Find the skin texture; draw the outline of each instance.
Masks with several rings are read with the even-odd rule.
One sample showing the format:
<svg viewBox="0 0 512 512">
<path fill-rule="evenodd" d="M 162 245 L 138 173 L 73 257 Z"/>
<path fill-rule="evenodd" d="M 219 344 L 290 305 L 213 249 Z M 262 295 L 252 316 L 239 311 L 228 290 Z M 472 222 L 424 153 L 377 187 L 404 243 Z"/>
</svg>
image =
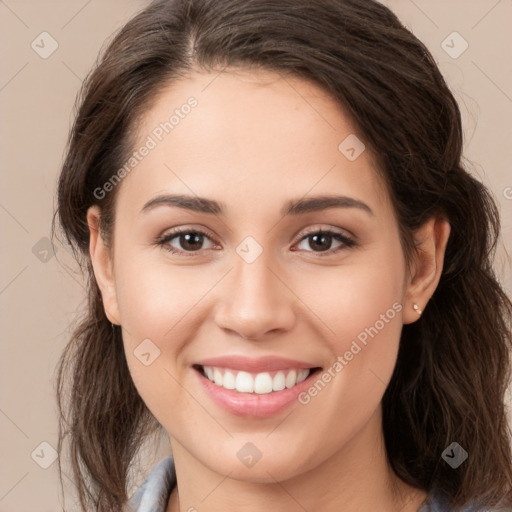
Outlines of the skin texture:
<svg viewBox="0 0 512 512">
<path fill-rule="evenodd" d="M 89 209 L 90 254 L 109 320 L 121 325 L 129 369 L 141 397 L 169 435 L 177 469 L 178 489 L 170 498 L 167 510 L 257 511 L 272 503 L 272 511 L 342 510 L 417 511 L 427 494 L 404 485 L 388 467 L 383 441 L 381 400 L 395 365 L 402 325 L 419 319 L 413 303 L 424 309 L 439 281 L 449 229 L 447 221 L 432 218 L 415 235 L 421 250 L 407 272 L 392 203 L 368 149 L 351 163 L 337 148 L 350 133 L 364 140 L 340 106 L 325 91 L 308 82 L 270 72 L 231 69 L 219 74 L 194 73 L 164 89 L 138 126 L 138 148 L 155 128 L 193 95 L 199 103 L 119 184 L 113 242 L 109 249 L 98 231 L 99 208 Z M 218 407 L 204 391 L 192 365 L 203 358 L 230 355 L 289 357 L 328 369 L 366 327 L 373 326 L 396 303 L 403 307 L 306 406 L 297 402 L 274 417 L 259 419 L 235 416 Z M 333 208 L 285 218 L 279 213 L 287 201 L 315 195 L 345 195 L 365 202 L 374 215 L 358 208 Z M 163 192 L 212 198 L 224 204 L 225 214 L 211 215 L 163 205 L 141 214 L 144 204 Z M 182 255 L 172 254 L 154 241 L 177 227 L 203 229 L 209 233 L 197 250 Z M 303 238 L 321 228 L 334 230 L 357 241 L 351 248 L 334 239 L 324 250 L 316 250 L 311 238 Z M 160 355 L 147 367 L 133 354 L 137 346 L 148 337 L 160 349 Z M 253 237 L 264 251 L 250 265 L 236 252 L 238 245 L 248 236 Z M 263 455 L 250 469 L 240 462 L 236 453 L 251 441 Z M 185 252 L 182 237 L 166 244 Z"/>
</svg>

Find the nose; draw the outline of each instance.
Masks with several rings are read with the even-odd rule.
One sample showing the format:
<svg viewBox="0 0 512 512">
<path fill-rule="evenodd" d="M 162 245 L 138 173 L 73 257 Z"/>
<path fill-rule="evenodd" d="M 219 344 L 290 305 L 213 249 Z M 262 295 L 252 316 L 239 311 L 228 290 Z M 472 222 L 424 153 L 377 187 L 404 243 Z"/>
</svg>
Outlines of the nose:
<svg viewBox="0 0 512 512">
<path fill-rule="evenodd" d="M 233 332 L 245 339 L 255 341 L 268 339 L 271 334 L 277 335 L 291 329 L 295 322 L 295 316 L 294 305 L 297 301 L 283 272 L 273 270 L 274 264 L 270 264 L 264 251 L 254 262 L 248 263 L 236 255 L 234 259 L 235 268 L 230 272 L 221 290 L 215 315 L 215 322 L 222 329 Z"/>
</svg>

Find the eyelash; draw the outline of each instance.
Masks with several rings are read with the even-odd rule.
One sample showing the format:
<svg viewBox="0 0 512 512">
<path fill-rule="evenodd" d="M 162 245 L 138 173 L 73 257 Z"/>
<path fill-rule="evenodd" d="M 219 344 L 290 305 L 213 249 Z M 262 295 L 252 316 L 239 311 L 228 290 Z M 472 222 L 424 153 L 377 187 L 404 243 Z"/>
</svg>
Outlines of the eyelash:
<svg viewBox="0 0 512 512">
<path fill-rule="evenodd" d="M 354 247 L 357 245 L 355 241 L 348 237 L 336 231 L 317 229 L 316 230 L 308 232 L 296 243 L 298 243 L 315 235 L 325 235 L 330 236 L 343 244 L 337 248 L 326 251 L 319 252 L 315 251 L 305 251 L 314 253 L 319 257 L 325 257 L 336 253 L 342 250 Z M 201 235 L 211 239 L 208 233 L 200 229 L 183 229 L 179 228 L 156 240 L 156 244 L 173 254 L 185 255 L 187 257 L 193 256 L 202 251 L 184 251 L 176 249 L 168 244 L 172 240 L 184 234 L 188 234 Z"/>
</svg>

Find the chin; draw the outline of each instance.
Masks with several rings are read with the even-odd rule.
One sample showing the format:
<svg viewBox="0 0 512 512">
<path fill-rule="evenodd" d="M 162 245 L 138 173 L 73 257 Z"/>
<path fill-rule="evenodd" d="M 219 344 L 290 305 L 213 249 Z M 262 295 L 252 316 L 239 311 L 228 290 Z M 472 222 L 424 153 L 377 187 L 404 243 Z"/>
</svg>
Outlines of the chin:
<svg viewBox="0 0 512 512">
<path fill-rule="evenodd" d="M 313 459 L 303 450 L 294 449 L 299 445 L 293 442 L 288 443 L 289 451 L 279 451 L 277 447 L 266 446 L 259 451 L 251 441 L 244 443 L 236 442 L 236 447 L 225 449 L 223 453 L 200 462 L 216 473 L 226 475 L 235 480 L 257 483 L 274 483 L 289 480 L 311 469 L 314 465 Z M 225 455 L 230 452 L 234 453 L 235 457 Z"/>
</svg>

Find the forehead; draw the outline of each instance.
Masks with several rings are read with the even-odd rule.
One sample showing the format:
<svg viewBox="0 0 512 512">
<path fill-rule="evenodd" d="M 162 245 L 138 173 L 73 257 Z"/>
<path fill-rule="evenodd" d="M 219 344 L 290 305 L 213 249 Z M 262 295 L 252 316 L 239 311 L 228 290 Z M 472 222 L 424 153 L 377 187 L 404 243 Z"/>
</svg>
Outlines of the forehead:
<svg viewBox="0 0 512 512">
<path fill-rule="evenodd" d="M 357 130 L 340 104 L 320 87 L 308 81 L 274 72 L 233 69 L 228 71 L 205 73 L 194 72 L 162 89 L 137 126 L 137 139 L 134 150 L 148 148 L 134 161 L 119 194 L 132 196 L 131 205 L 156 194 L 169 191 L 220 198 L 225 205 L 250 196 L 262 209 L 269 207 L 281 195 L 300 197 L 310 193 L 328 193 L 334 189 L 347 195 L 373 194 L 382 202 L 388 198 L 370 151 L 366 149 L 354 160 L 347 157 L 347 146 L 353 146 L 357 152 L 361 151 L 364 138 Z"/>
</svg>

